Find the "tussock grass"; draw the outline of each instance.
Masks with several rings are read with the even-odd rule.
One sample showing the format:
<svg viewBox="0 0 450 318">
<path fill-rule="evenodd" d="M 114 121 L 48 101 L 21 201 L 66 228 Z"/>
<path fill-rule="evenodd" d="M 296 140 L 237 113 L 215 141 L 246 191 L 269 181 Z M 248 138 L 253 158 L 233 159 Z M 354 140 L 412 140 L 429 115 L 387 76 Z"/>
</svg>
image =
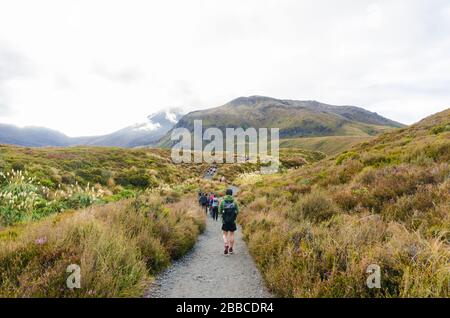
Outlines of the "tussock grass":
<svg viewBox="0 0 450 318">
<path fill-rule="evenodd" d="M 164 204 L 165 198 L 155 193 L 149 193 L 136 198 L 100 206 L 95 206 L 76 212 L 68 212 L 49 217 L 44 220 L 21 226 L 8 228 L 0 232 L 0 297 L 141 297 L 154 274 L 168 266 L 171 259 L 178 258 L 189 250 L 194 244 L 198 235 L 204 228 L 205 220 L 193 197 L 188 197 L 171 204 Z M 78 264 L 81 268 L 81 289 L 70 290 L 66 286 L 67 273 L 66 269 L 69 264 Z"/>
<path fill-rule="evenodd" d="M 349 151 L 301 169 L 289 171 L 277 176 L 265 176 L 262 181 L 246 183 L 247 178 L 241 178 L 242 189 L 239 199 L 244 206 L 240 218 L 249 247 L 270 289 L 281 297 L 450 297 L 450 133 L 446 128 L 450 120 L 450 109 L 407 128 L 388 133 L 357 146 Z M 366 284 L 367 276 L 366 270 L 372 263 L 381 267 L 381 289 L 369 289 Z"/>
<path fill-rule="evenodd" d="M 332 156 L 340 153 L 345 150 L 349 149 L 354 146 L 362 142 L 368 141 L 375 137 L 363 136 L 328 136 L 324 137 L 295 138 L 289 139 L 282 139 L 280 142 L 280 148 L 291 148 L 293 147 L 305 149 L 312 151 L 319 151 Z"/>
</svg>

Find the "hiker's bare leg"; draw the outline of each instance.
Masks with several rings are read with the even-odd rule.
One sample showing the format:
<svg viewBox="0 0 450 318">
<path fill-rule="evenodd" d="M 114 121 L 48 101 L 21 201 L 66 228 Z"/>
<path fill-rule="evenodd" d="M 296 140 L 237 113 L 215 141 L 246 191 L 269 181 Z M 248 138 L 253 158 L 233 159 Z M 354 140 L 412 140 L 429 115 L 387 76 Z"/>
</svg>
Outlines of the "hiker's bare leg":
<svg viewBox="0 0 450 318">
<path fill-rule="evenodd" d="M 227 236 L 228 232 L 224 231 L 223 232 L 223 238 L 225 245 L 228 245 L 228 241 Z"/>
<path fill-rule="evenodd" d="M 232 249 L 234 245 L 234 232 L 229 232 L 229 245 Z"/>
</svg>

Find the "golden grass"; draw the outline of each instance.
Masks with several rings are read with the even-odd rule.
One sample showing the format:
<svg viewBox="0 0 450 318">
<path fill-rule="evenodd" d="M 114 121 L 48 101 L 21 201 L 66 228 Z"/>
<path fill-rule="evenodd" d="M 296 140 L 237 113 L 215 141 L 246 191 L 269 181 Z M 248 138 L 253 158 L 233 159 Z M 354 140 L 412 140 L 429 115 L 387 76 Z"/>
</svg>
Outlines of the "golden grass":
<svg viewBox="0 0 450 318">
<path fill-rule="evenodd" d="M 328 136 L 324 137 L 316 137 L 296 138 L 284 139 L 280 140 L 280 148 L 300 148 L 312 151 L 317 151 L 325 153 L 327 155 L 335 155 L 349 149 L 354 146 L 362 142 L 366 142 L 370 140 L 375 137 L 365 136 Z"/>
<path fill-rule="evenodd" d="M 276 176 L 266 176 L 256 182 L 250 178 L 241 178 L 241 190 L 239 199 L 243 207 L 240 219 L 248 245 L 270 289 L 279 296 L 286 297 L 450 297 L 450 133 L 446 128 L 450 120 L 450 109 L 407 128 L 386 134 L 355 147 L 351 151 L 300 169 L 293 170 Z M 372 263 L 381 266 L 381 289 L 371 289 L 366 286 L 367 269 Z"/>
<path fill-rule="evenodd" d="M 31 224 L 4 229 L 0 234 L 0 297 L 137 297 L 142 296 L 153 275 L 167 266 L 171 259 L 180 257 L 194 245 L 198 234 L 204 229 L 205 215 L 198 210 L 194 197 L 186 197 L 181 201 L 170 204 L 164 204 L 164 198 L 156 194 L 147 194 L 136 199 L 87 208 L 81 211 L 59 214 Z M 78 264 L 81 268 L 81 289 L 68 289 L 65 281 L 69 275 L 66 271 L 69 264 Z"/>
</svg>

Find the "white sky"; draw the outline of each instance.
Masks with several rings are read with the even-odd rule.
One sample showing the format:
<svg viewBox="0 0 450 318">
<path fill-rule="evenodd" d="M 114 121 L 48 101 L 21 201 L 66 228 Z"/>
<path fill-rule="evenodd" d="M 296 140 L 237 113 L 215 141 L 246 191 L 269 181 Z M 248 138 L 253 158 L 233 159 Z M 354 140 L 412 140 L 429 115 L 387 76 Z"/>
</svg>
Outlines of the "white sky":
<svg viewBox="0 0 450 318">
<path fill-rule="evenodd" d="M 66 0 L 0 0 L 0 122 L 21 125 L 39 125 L 59 130 L 71 136 L 108 133 L 140 121 L 155 111 L 171 107 L 182 107 L 189 110 L 219 106 L 239 96 L 262 95 L 285 99 L 316 100 L 332 104 L 361 106 L 395 120 L 411 123 L 450 106 L 450 1 L 446 0 L 232 0 L 162 0 L 158 1 Z"/>
</svg>

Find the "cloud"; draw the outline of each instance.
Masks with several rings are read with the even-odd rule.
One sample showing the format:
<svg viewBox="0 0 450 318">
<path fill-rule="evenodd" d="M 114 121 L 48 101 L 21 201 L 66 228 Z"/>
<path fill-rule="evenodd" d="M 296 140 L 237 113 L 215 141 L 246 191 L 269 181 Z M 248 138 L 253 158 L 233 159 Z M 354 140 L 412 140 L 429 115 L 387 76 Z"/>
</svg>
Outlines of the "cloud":
<svg viewBox="0 0 450 318">
<path fill-rule="evenodd" d="M 450 105 L 450 24 L 450 5 L 447 0 L 339 0 L 300 1 L 296 0 L 189 0 L 146 1 L 66 0 L 18 0 L 0 2 L 0 43 L 8 43 L 14 49 L 0 55 L 0 120 L 22 125 L 41 125 L 60 130 L 70 135 L 104 134 L 143 120 L 148 115 L 170 107 L 193 109 L 218 106 L 239 96 L 262 95 L 290 99 L 313 99 L 328 103 L 362 106 L 398 121 L 410 123 Z M 27 65 L 32 65 L 32 75 L 27 69 Z"/>
<path fill-rule="evenodd" d="M 7 104 L 6 99 L 3 95 L 2 91 L 0 89 L 0 116 L 2 116 L 10 114 L 10 109 L 8 105 Z"/>
<path fill-rule="evenodd" d="M 109 80 L 114 81 L 125 83 L 130 83 L 138 80 L 143 77 L 143 73 L 135 68 L 128 68 L 116 70 L 112 70 L 101 65 L 94 65 L 93 70 L 94 74 L 98 75 L 104 78 Z"/>
<path fill-rule="evenodd" d="M 9 104 L 8 97 L 7 86 L 9 82 L 13 80 L 22 76 L 26 76 L 29 72 L 29 68 L 26 60 L 22 55 L 4 45 L 0 45 L 0 116 L 10 115 L 12 110 Z"/>
</svg>

